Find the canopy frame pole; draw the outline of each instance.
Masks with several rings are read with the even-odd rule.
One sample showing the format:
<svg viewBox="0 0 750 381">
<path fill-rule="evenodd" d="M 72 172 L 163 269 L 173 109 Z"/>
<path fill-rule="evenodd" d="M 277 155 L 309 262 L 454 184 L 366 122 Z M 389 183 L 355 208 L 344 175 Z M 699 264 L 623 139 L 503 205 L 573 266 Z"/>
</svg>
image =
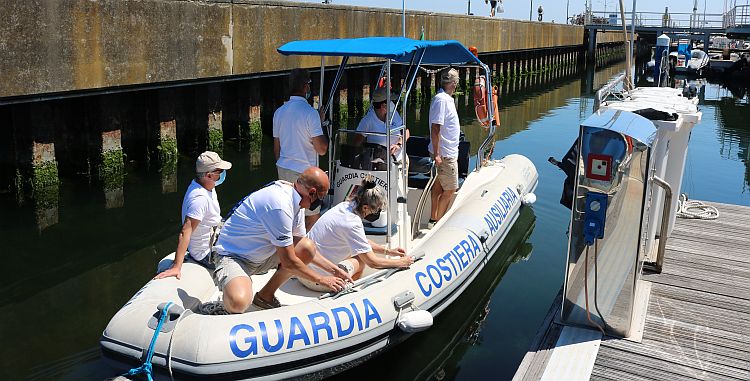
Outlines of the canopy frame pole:
<svg viewBox="0 0 750 381">
<path fill-rule="evenodd" d="M 386 108 L 387 112 L 385 120 L 386 140 L 386 165 L 387 163 L 386 172 L 388 188 L 386 191 L 386 205 L 387 209 L 386 218 L 386 246 L 389 250 L 391 247 L 391 223 L 392 219 L 391 212 L 391 193 L 393 190 L 393 184 L 391 184 L 392 164 L 393 164 L 390 152 L 391 136 L 391 130 L 390 126 L 393 118 L 393 111 L 390 106 L 391 102 L 391 59 L 389 58 L 386 62 L 386 81 L 385 85 L 386 91 Z M 398 183 L 394 185 L 398 188 Z M 395 210 L 398 211 L 398 205 Z M 399 229 L 399 235 L 401 232 Z"/>
<path fill-rule="evenodd" d="M 345 70 L 346 65 L 348 61 L 349 56 L 343 56 L 342 61 L 337 72 L 329 93 L 329 97 L 321 114 L 323 115 L 332 110 L 332 102 L 334 98 L 334 93 L 338 87 L 341 78 Z M 332 112 L 329 113 L 329 119 L 323 124 L 327 123 L 327 129 L 329 141 L 328 154 L 328 168 L 330 177 L 334 175 L 333 166 L 334 155 L 333 148 L 335 144 L 332 144 L 333 133 Z M 329 195 L 333 195 L 333 188 L 329 188 Z"/>
</svg>

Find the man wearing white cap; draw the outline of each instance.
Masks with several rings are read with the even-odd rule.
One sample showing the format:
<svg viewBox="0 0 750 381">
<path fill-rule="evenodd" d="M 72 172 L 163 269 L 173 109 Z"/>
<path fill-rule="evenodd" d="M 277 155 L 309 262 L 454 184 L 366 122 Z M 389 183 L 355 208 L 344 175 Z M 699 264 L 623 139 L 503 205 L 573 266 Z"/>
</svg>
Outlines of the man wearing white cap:
<svg viewBox="0 0 750 381">
<path fill-rule="evenodd" d="M 365 132 L 386 133 L 385 123 L 388 111 L 386 106 L 387 92 L 387 88 L 381 87 L 374 91 L 372 99 L 372 106 L 368 112 L 359 123 L 356 131 Z M 387 143 L 387 137 L 380 135 L 357 135 L 354 139 L 354 144 L 359 145 L 365 140 L 369 143 L 374 143 L 388 148 L 391 154 L 400 162 L 403 158 L 403 146 L 410 135 L 408 129 L 404 129 L 403 133 L 392 133 L 391 137 L 390 144 Z M 391 129 L 400 127 L 404 124 L 399 114 L 395 110 L 395 105 L 391 101 L 390 106 L 393 113 L 393 120 L 391 124 Z M 392 96 L 392 99 L 396 98 Z"/>
<path fill-rule="evenodd" d="M 215 187 L 223 183 L 226 176 L 226 171 L 233 166 L 230 162 L 222 160 L 216 152 L 206 151 L 199 156 L 196 162 L 196 176 L 189 186 L 183 200 L 181 218 L 183 224 L 178 239 L 178 243 L 173 264 L 170 268 L 158 274 L 155 278 L 157 279 L 175 276 L 178 280 L 181 276 L 181 268 L 186 256 L 186 251 L 198 263 L 206 267 L 212 268 L 213 264 L 210 257 L 212 240 L 216 228 L 221 221 L 220 208 Z"/>
<path fill-rule="evenodd" d="M 437 170 L 437 180 L 432 187 L 431 196 L 431 213 L 427 228 L 430 228 L 445 214 L 458 186 L 458 168 L 457 163 L 460 132 L 460 125 L 453 96 L 458 83 L 458 72 L 454 69 L 444 70 L 441 76 L 442 87 L 432 100 L 429 112 L 429 119 L 431 127 L 429 150 L 434 159 Z"/>
</svg>

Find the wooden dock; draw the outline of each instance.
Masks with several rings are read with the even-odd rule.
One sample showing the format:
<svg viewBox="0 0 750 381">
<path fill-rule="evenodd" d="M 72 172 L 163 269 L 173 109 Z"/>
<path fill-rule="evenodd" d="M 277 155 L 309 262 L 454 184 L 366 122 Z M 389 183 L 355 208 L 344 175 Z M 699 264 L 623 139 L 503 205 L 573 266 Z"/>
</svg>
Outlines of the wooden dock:
<svg viewBox="0 0 750 381">
<path fill-rule="evenodd" d="M 563 327 L 554 321 L 558 315 L 562 296 L 558 295 L 527 353 L 517 371 L 513 380 L 561 379 L 554 369 L 565 363 L 581 365 L 567 365 L 565 381 L 578 379 L 605 380 L 750 380 L 750 207 L 713 203 L 707 203 L 718 208 L 720 216 L 714 221 L 678 219 L 667 245 L 663 272 L 659 274 L 645 274 L 642 279 L 651 283 L 651 292 L 646 315 L 642 341 L 638 342 L 609 337 L 590 339 L 586 349 L 569 349 L 574 346 L 560 337 Z"/>
</svg>

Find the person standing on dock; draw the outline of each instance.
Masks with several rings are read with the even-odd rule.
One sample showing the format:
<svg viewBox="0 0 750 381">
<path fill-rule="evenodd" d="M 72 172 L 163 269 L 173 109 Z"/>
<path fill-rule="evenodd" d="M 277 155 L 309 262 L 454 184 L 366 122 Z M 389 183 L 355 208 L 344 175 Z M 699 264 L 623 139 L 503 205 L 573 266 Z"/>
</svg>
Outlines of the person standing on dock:
<svg viewBox="0 0 750 381">
<path fill-rule="evenodd" d="M 328 176 L 318 167 L 309 167 L 292 183 L 278 180 L 247 196 L 232 209 L 223 226 L 214 247 L 217 254 L 214 278 L 223 294 L 223 308 L 230 313 L 244 313 L 251 303 L 259 309 L 276 308 L 282 306 L 275 296 L 276 290 L 294 275 L 322 285 L 333 291 L 340 291 L 347 281 L 340 277 L 320 275 L 307 265 L 313 260 L 314 244 L 306 237 L 302 208 L 315 209 L 326 195 L 330 186 Z M 273 269 L 277 270 L 264 286 L 253 296 L 251 276 L 265 273 Z"/>
<path fill-rule="evenodd" d="M 190 254 L 189 258 L 206 267 L 212 269 L 213 265 L 211 258 L 211 246 L 216 228 L 221 221 L 220 208 L 215 187 L 223 183 L 226 176 L 226 171 L 233 166 L 230 162 L 222 160 L 216 152 L 206 151 L 199 156 L 196 162 L 196 178 L 191 182 L 183 199 L 181 218 L 183 224 L 178 239 L 178 244 L 172 266 L 156 275 L 155 280 L 173 276 L 180 280 L 182 265 L 186 257 L 186 252 Z"/>
<path fill-rule="evenodd" d="M 432 227 L 446 212 L 458 187 L 458 149 L 460 134 L 460 125 L 453 96 L 457 86 L 459 77 L 456 69 L 444 70 L 441 76 L 441 88 L 431 102 L 429 113 L 429 120 L 431 127 L 429 150 L 435 162 L 437 170 L 437 180 L 432 187 L 431 196 L 431 211 L 428 229 Z"/>
<path fill-rule="evenodd" d="M 328 139 L 323 133 L 319 114 L 308 102 L 311 92 L 311 81 L 309 71 L 305 69 L 293 69 L 289 75 L 289 85 L 291 93 L 289 100 L 274 112 L 273 121 L 274 153 L 278 172 L 278 178 L 285 181 L 294 182 L 306 168 L 318 165 L 318 155 L 323 156 L 328 151 Z M 321 214 L 319 208 L 305 211 L 305 226 L 308 231 Z"/>
</svg>

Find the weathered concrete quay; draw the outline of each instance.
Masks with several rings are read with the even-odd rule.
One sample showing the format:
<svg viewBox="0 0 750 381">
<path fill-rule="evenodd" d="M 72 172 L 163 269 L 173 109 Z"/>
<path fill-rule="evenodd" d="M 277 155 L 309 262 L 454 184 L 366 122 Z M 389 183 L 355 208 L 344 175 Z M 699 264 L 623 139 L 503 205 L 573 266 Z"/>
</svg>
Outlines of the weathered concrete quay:
<svg viewBox="0 0 750 381">
<path fill-rule="evenodd" d="M 0 148 L 0 192 L 14 193 L 20 202 L 32 199 L 48 220 L 55 222 L 59 177 L 84 175 L 102 184 L 108 208 L 122 205 L 124 162 L 133 161 L 161 171 L 163 192 L 176 191 L 174 171 L 179 153 L 193 153 L 205 149 L 220 150 L 227 140 L 250 146 L 251 157 L 261 143 L 263 132 L 269 134 L 272 113 L 288 96 L 282 75 L 293 67 L 321 68 L 319 59 L 280 56 L 274 49 L 289 40 L 348 37 L 401 34 L 401 14 L 395 10 L 276 1 L 215 0 L 199 1 L 155 0 L 144 1 L 114 0 L 57 2 L 51 1 L 7 2 L 1 6 L 6 20 L 0 27 Z M 483 60 L 490 64 L 505 91 L 515 91 L 539 81 L 534 79 L 581 67 L 586 60 L 586 33 L 582 27 L 555 24 L 420 12 L 407 13 L 407 36 L 418 38 L 423 31 L 426 39 L 454 39 L 479 48 Z M 379 69 L 377 62 L 362 62 L 342 79 L 342 89 L 334 95 L 335 123 L 353 122 L 366 110 L 370 84 L 374 82 Z M 598 33 L 595 53 L 587 58 L 598 65 L 621 57 L 618 33 Z M 413 97 L 420 106 L 435 90 L 434 75 L 423 74 L 416 84 L 418 97 Z M 462 70 L 462 88 L 473 74 Z M 331 84 L 333 73 L 326 71 L 326 82 Z M 331 59 L 324 62 L 328 67 L 339 64 Z M 395 80 L 404 76 L 395 69 Z M 312 77 L 317 87 L 319 72 Z"/>
</svg>

